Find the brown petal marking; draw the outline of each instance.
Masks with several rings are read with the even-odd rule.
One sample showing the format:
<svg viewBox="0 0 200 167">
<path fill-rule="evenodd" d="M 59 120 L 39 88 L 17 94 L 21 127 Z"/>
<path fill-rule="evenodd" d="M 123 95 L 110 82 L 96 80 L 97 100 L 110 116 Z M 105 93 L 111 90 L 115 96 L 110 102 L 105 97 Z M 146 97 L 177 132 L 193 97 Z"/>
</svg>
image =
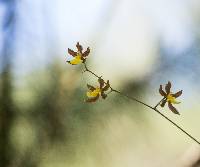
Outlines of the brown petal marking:
<svg viewBox="0 0 200 167">
<path fill-rule="evenodd" d="M 103 91 L 107 91 L 110 87 L 109 79 L 108 81 L 107 79 L 106 86 L 103 88 L 102 89 Z"/>
<path fill-rule="evenodd" d="M 181 115 L 180 114 L 174 106 L 169 102 L 168 101 L 168 106 L 171 111 L 175 114 Z"/>
<path fill-rule="evenodd" d="M 100 85 L 100 88 L 101 90 L 104 85 L 104 80 L 101 78 L 99 78 L 98 81 Z"/>
<path fill-rule="evenodd" d="M 89 103 L 96 102 L 98 100 L 99 96 L 99 93 L 96 97 L 92 98 L 90 98 L 84 101 Z"/>
<path fill-rule="evenodd" d="M 77 42 L 76 46 L 79 52 L 82 54 L 83 47 L 78 43 L 80 42 Z"/>
<path fill-rule="evenodd" d="M 86 51 L 82 54 L 83 57 L 87 57 L 88 56 L 90 52 L 90 48 L 88 47 Z"/>
<path fill-rule="evenodd" d="M 103 92 L 101 92 L 101 97 L 104 99 L 106 99 L 107 95 Z"/>
<path fill-rule="evenodd" d="M 170 93 L 171 86 L 171 82 L 169 80 L 168 82 L 165 87 L 165 88 L 167 95 Z"/>
<path fill-rule="evenodd" d="M 163 107 L 164 107 L 167 101 L 167 99 L 165 99 L 161 102 L 160 106 Z"/>
<path fill-rule="evenodd" d="M 84 63 L 86 62 L 86 59 L 84 59 L 80 58 L 84 61 L 81 62 Z"/>
<path fill-rule="evenodd" d="M 96 90 L 94 89 L 96 88 L 88 84 L 87 85 L 88 89 L 92 91 Z"/>
<path fill-rule="evenodd" d="M 163 85 L 160 85 L 159 92 L 161 95 L 162 96 L 166 97 L 167 96 L 165 92 L 163 91 L 162 86 Z"/>
<path fill-rule="evenodd" d="M 171 95 L 176 98 L 180 96 L 181 96 L 182 92 L 182 91 L 183 90 L 179 91 L 174 94 Z"/>
<path fill-rule="evenodd" d="M 86 61 L 86 58 L 85 58 L 81 56 L 81 61 L 82 59 L 83 63 Z"/>
<path fill-rule="evenodd" d="M 75 57 L 77 54 L 78 53 L 68 48 L 68 52 L 71 56 Z"/>
</svg>

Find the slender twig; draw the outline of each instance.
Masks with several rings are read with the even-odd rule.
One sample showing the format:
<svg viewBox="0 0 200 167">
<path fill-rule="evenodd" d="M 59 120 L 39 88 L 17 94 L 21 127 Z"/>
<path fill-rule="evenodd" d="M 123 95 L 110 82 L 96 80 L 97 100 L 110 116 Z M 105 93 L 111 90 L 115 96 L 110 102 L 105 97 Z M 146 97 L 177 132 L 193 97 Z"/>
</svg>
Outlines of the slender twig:
<svg viewBox="0 0 200 167">
<path fill-rule="evenodd" d="M 149 108 L 153 109 L 153 107 L 137 99 L 133 97 L 131 97 L 117 90 L 113 89 L 112 90 L 112 91 L 117 93 L 123 96 L 128 98 L 129 99 L 137 102 Z"/>
<path fill-rule="evenodd" d="M 162 113 L 156 108 L 149 105 L 143 102 L 141 102 L 141 101 L 127 95 L 122 93 L 123 92 L 117 91 L 114 92 L 118 93 L 119 93 L 119 94 L 124 96 L 131 100 L 133 100 L 142 104 L 145 106 L 146 106 L 151 109 L 158 113 L 159 114 L 164 118 L 175 126 L 189 137 L 199 144 L 200 146 L 200 142 L 191 135 L 181 127 L 174 122 Z"/>
<path fill-rule="evenodd" d="M 141 101 L 134 97 L 132 97 L 123 93 L 120 91 L 115 89 L 110 86 L 111 91 L 108 93 L 114 92 L 119 94 L 131 100 L 139 103 L 153 110 L 161 116 L 168 121 L 177 128 L 185 134 L 194 141 L 200 145 L 200 142 L 195 138 L 191 135 L 185 130 L 177 124 L 174 122 L 169 118 L 159 111 L 157 108 L 160 104 L 165 98 L 161 99 L 154 107 L 150 105 L 149 105 L 146 103 Z M 95 77 L 100 78 L 102 77 L 100 76 L 99 76 L 88 68 L 85 62 L 84 64 L 83 62 L 84 66 L 84 72 L 88 72 L 95 76 Z"/>
<path fill-rule="evenodd" d="M 159 106 L 162 101 L 166 99 L 166 97 L 162 97 L 164 98 L 160 100 L 154 107 L 155 110 L 158 106 Z"/>
<path fill-rule="evenodd" d="M 100 78 L 100 76 L 99 76 L 90 70 L 88 68 L 86 65 L 86 63 L 82 63 L 84 64 L 84 68 L 85 68 L 84 72 L 88 72 L 94 75 L 95 77 Z"/>
</svg>

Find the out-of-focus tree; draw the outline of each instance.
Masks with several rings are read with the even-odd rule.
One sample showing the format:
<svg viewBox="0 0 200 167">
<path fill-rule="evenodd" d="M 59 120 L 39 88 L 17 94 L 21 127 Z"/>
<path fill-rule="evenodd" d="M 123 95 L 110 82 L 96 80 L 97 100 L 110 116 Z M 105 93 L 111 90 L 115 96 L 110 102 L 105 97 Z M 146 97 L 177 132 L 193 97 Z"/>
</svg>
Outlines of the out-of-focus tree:
<svg viewBox="0 0 200 167">
<path fill-rule="evenodd" d="M 12 96 L 12 85 L 13 81 L 12 76 L 12 70 L 11 57 L 12 53 L 13 41 L 15 29 L 15 0 L 8 0 L 6 1 L 2 1 L 4 4 L 6 8 L 5 17 L 3 27 L 4 34 L 3 41 L 3 47 L 1 55 L 2 56 L 2 60 L 1 64 L 2 68 L 0 83 L 1 88 L 0 101 L 0 154 L 0 165 L 4 167 L 6 167 L 10 166 L 11 161 L 13 158 L 13 151 L 12 146 L 10 142 L 10 132 L 12 125 L 15 112 L 15 109 Z"/>
</svg>

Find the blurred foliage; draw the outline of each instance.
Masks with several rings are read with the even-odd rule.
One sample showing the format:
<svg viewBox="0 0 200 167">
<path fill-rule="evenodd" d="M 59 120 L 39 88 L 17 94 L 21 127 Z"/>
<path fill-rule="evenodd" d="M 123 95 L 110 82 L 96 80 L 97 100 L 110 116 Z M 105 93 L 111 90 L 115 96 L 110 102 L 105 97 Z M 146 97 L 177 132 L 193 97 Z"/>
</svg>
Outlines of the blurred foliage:
<svg viewBox="0 0 200 167">
<path fill-rule="evenodd" d="M 86 121 L 83 115 L 83 111 L 88 110 L 88 107 L 84 105 L 78 100 L 73 101 L 70 99 L 80 99 L 81 92 L 80 88 L 77 88 L 76 83 L 78 75 L 76 72 L 71 72 L 74 73 L 70 78 L 64 70 L 59 64 L 56 63 L 49 66 L 48 69 L 42 72 L 38 71 L 28 77 L 28 85 L 27 90 L 17 90 L 15 100 L 20 99 L 24 95 L 26 91 L 30 91 L 27 95 L 28 101 L 25 103 L 30 102 L 28 106 L 19 106 L 21 115 L 20 117 L 23 117 L 27 120 L 34 132 L 33 137 L 34 139 L 30 146 L 28 146 L 27 151 L 31 148 L 31 154 L 35 153 L 36 156 L 31 156 L 37 159 L 42 156 L 38 156 L 48 150 L 49 148 L 55 144 L 61 145 L 66 144 L 68 140 L 73 140 L 73 134 L 80 125 L 82 121 Z"/>
<path fill-rule="evenodd" d="M 1 73 L 0 80 L 0 93 L 1 91 L 0 98 L 0 142 L 0 161 L 3 166 L 8 166 L 9 163 L 13 156 L 12 150 L 13 151 L 12 147 L 10 143 L 9 136 L 10 131 L 13 121 L 15 114 L 16 109 L 13 102 L 12 93 L 13 90 L 12 85 L 12 78 L 10 66 L 7 66 L 2 74 Z"/>
<path fill-rule="evenodd" d="M 1 139 L 1 148 L 1 155 L 6 155 L 10 162 L 11 166 L 21 166 L 32 167 L 40 165 L 44 161 L 44 157 L 47 158 L 52 155 L 56 155 L 56 159 L 62 154 L 66 156 L 64 159 L 70 163 L 76 162 L 78 156 L 84 152 L 93 152 L 96 149 L 95 142 L 100 134 L 101 128 L 107 126 L 107 121 L 112 120 L 113 117 L 117 117 L 125 114 L 138 119 L 137 115 L 142 112 L 133 112 L 136 111 L 141 110 L 141 106 L 130 105 L 128 101 L 112 95 L 106 100 L 102 100 L 95 104 L 88 104 L 84 102 L 86 87 L 86 81 L 81 80 L 82 76 L 80 70 L 67 69 L 55 61 L 45 69 L 35 71 L 19 82 L 24 84 L 15 85 L 12 89 L 10 84 L 14 83 L 8 72 L 3 74 L 1 77 L 1 89 L 3 88 L 1 99 L 1 113 L 1 127 L 3 126 L 1 133 L 7 133 L 6 137 Z M 126 85 L 125 91 L 132 92 L 139 95 L 141 91 L 139 90 L 143 89 L 142 93 L 144 96 L 144 87 L 141 83 L 137 84 L 130 83 Z M 129 113 L 127 109 L 131 107 L 132 108 Z M 10 140 L 10 144 L 4 144 Z M 2 124 L 6 120 L 7 120 L 5 125 Z M 84 147 L 88 147 L 86 151 Z M 7 118 L 7 117 L 9 117 L 9 123 Z M 12 159 L 10 154 L 10 153 L 12 153 Z M 7 157 L 1 157 L 5 159 Z"/>
<path fill-rule="evenodd" d="M 178 144 L 173 138 L 163 142 L 162 134 L 163 126 L 152 125 L 151 118 L 145 117 L 150 113 L 144 112 L 144 107 L 137 103 L 131 102 L 127 99 L 111 93 L 106 100 L 101 100 L 94 104 L 90 104 L 84 103 L 85 94 L 87 90 L 86 85 L 91 78 L 83 77 L 79 68 L 69 68 L 53 58 L 58 51 L 54 44 L 58 45 L 61 43 L 56 40 L 55 25 L 52 15 L 47 15 L 56 11 L 51 11 L 45 15 L 43 10 L 35 19 L 31 14 L 27 16 L 28 23 L 23 22 L 23 17 L 16 19 L 20 14 L 21 7 L 16 13 L 16 2 L 20 2 L 25 8 L 33 6 L 24 1 L 8 0 L 1 0 L 6 7 L 5 18 L 3 21 L 3 42 L 4 44 L 1 55 L 4 62 L 1 64 L 3 69 L 0 74 L 0 166 L 5 167 L 47 167 L 55 166 L 86 167 L 95 167 L 110 166 L 124 166 L 132 162 L 131 166 L 137 162 L 141 165 L 145 158 L 144 167 L 149 161 L 151 165 L 158 161 L 163 161 L 176 155 L 170 151 L 177 147 L 173 147 Z M 173 55 L 171 49 L 166 49 L 160 40 L 156 45 L 160 45 L 158 52 L 159 57 L 155 63 L 155 69 L 150 72 L 147 77 L 143 78 L 138 81 L 130 81 L 124 84 L 120 89 L 123 92 L 143 100 L 146 96 L 146 91 L 149 87 L 148 83 L 153 80 L 157 80 L 156 83 L 169 78 L 180 76 L 184 73 L 184 77 L 194 75 L 193 80 L 197 83 L 199 72 L 199 39 L 196 40 L 193 47 L 189 48 L 187 53 L 183 54 L 181 53 Z M 39 45 L 37 36 L 39 33 L 32 24 L 37 18 L 42 18 L 42 23 L 44 30 L 42 33 L 46 38 L 44 46 L 49 51 L 45 54 L 47 65 L 42 69 L 35 69 L 31 72 L 27 72 L 25 76 L 21 77 L 20 81 L 16 81 L 15 69 L 12 65 L 14 54 L 15 31 L 23 24 L 19 40 L 26 41 L 20 45 L 25 45 L 24 49 L 29 45 L 33 45 L 32 40 L 38 41 L 34 44 Z M 103 19 L 105 23 L 98 21 L 101 26 L 97 26 L 100 31 L 94 30 L 105 40 L 105 32 L 109 32 L 107 26 L 113 18 L 113 11 L 109 7 L 107 19 Z M 43 52 L 39 50 L 39 55 L 32 55 L 34 61 L 37 63 L 36 57 L 42 57 Z M 114 9 L 119 5 L 113 0 L 110 6 Z M 162 145 L 174 140 L 174 145 L 168 148 L 169 145 L 164 146 Z M 168 134 L 172 136 L 172 132 L 167 123 Z M 149 138 L 157 130 L 159 135 Z M 31 46 L 26 54 L 32 50 L 37 50 Z M 141 159 L 133 155 L 145 155 Z M 52 39 L 48 37 L 48 31 L 54 38 Z M 24 31 L 28 31 L 30 27 L 31 31 L 24 35 Z M 40 11 L 33 8 L 36 14 Z M 167 154 L 171 154 L 167 158 L 163 159 Z M 28 66 L 22 64 L 25 70 Z M 32 56 L 26 55 L 28 60 Z M 161 150 L 167 148 L 168 152 Z M 101 40 L 95 39 L 96 43 Z M 154 141 L 156 137 L 161 138 Z M 47 9 L 43 5 L 42 9 Z M 167 165 L 162 163 L 160 166 Z"/>
</svg>

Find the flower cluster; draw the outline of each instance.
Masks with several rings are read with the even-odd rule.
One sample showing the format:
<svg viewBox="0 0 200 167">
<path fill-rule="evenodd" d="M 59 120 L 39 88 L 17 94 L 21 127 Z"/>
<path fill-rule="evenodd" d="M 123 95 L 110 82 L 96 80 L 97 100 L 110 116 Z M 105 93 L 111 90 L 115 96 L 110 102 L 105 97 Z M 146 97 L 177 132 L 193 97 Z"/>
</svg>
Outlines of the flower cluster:
<svg viewBox="0 0 200 167">
<path fill-rule="evenodd" d="M 182 90 L 178 91 L 179 92 L 173 93 L 171 91 L 171 82 L 168 82 L 165 86 L 165 91 L 163 90 L 162 85 L 160 85 L 159 92 L 163 98 L 154 106 L 149 105 L 141 101 L 134 97 L 129 96 L 118 90 L 114 89 L 110 86 L 109 80 L 105 81 L 99 76 L 94 72 L 87 67 L 86 62 L 86 57 L 89 55 L 90 51 L 89 46 L 83 53 L 83 48 L 78 41 L 76 45 L 77 51 L 74 51 L 68 48 L 68 52 L 71 56 L 72 60 L 68 61 L 67 62 L 72 65 L 82 64 L 84 67 L 84 72 L 88 72 L 89 73 L 97 78 L 98 78 L 98 86 L 94 86 L 87 84 L 88 89 L 89 89 L 86 94 L 88 98 L 84 101 L 89 103 L 96 102 L 99 98 L 106 99 L 109 93 L 113 92 L 121 95 L 131 100 L 139 103 L 153 110 L 159 114 L 161 116 L 172 124 L 182 132 L 192 139 L 194 141 L 200 145 L 200 142 L 173 121 L 163 114 L 156 108 L 159 106 L 164 107 L 167 102 L 168 106 L 171 111 L 175 114 L 176 114 L 180 115 L 176 108 L 172 105 L 174 104 L 178 104 L 181 102 L 176 101 L 176 97 L 177 98 L 182 95 Z M 107 93 L 105 93 L 109 90 L 111 90 Z"/>
<path fill-rule="evenodd" d="M 107 95 L 105 92 L 110 88 L 109 79 L 106 83 L 101 77 L 98 77 L 98 80 L 99 86 L 95 87 L 88 84 L 87 85 L 87 86 L 89 90 L 86 95 L 87 95 L 88 98 L 84 101 L 89 102 L 93 102 L 97 101 L 101 96 L 104 99 L 106 99 Z M 86 59 L 90 52 L 90 48 L 88 47 L 83 53 L 83 49 L 82 45 L 78 44 L 80 43 L 78 41 L 76 45 L 77 50 L 76 52 L 69 48 L 68 47 L 68 52 L 73 58 L 72 60 L 68 61 L 67 62 L 72 65 L 76 65 L 78 64 L 85 63 Z M 89 71 L 85 64 L 86 71 Z"/>
<path fill-rule="evenodd" d="M 86 94 L 87 96 L 86 102 L 93 102 L 97 101 L 101 96 L 102 99 L 106 99 L 107 95 L 105 92 L 109 89 L 111 89 L 111 93 L 113 90 L 110 85 L 109 80 L 106 83 L 103 79 L 87 68 L 85 61 L 90 52 L 90 48 L 88 47 L 84 52 L 82 45 L 78 44 L 80 43 L 78 41 L 76 45 L 77 51 L 75 51 L 71 49 L 68 48 L 68 53 L 72 56 L 72 60 L 68 61 L 67 62 L 72 65 L 75 65 L 83 63 L 86 71 L 98 78 L 98 80 L 99 86 L 97 86 L 95 87 L 88 84 L 87 85 L 87 86 L 89 90 Z M 177 92 L 178 93 L 173 93 L 169 90 L 171 90 L 171 82 L 168 82 L 165 86 L 165 92 L 162 88 L 162 85 L 160 85 L 159 91 L 161 95 L 163 98 L 160 103 L 159 103 L 153 108 L 157 109 L 155 108 L 160 104 L 161 107 L 164 107 L 167 102 L 168 104 L 168 106 L 171 111 L 176 114 L 180 114 L 179 113 L 175 107 L 171 104 L 178 104 L 181 102 L 176 101 L 176 98 L 180 96 L 182 94 L 182 90 Z M 121 94 L 121 92 L 117 91 L 117 92 Z"/>
<path fill-rule="evenodd" d="M 86 58 L 89 54 L 90 53 L 90 49 L 89 46 L 86 50 L 86 51 L 83 52 L 83 48 L 82 45 L 78 44 L 80 43 L 78 41 L 76 45 L 77 50 L 76 52 L 71 49 L 68 48 L 68 52 L 72 57 L 73 55 L 73 59 L 69 61 L 66 61 L 70 64 L 75 65 L 83 63 L 85 63 L 86 59 Z"/>
<path fill-rule="evenodd" d="M 180 115 L 176 108 L 171 104 L 178 104 L 181 102 L 176 101 L 176 98 L 180 96 L 181 96 L 182 92 L 182 90 L 178 91 L 179 92 L 173 93 L 171 91 L 171 82 L 168 82 L 165 86 L 165 91 L 162 89 L 162 85 L 160 85 L 159 92 L 161 95 L 162 96 L 164 97 L 162 101 L 161 102 L 160 106 L 163 107 L 165 106 L 166 102 L 168 102 L 168 106 L 171 111 L 176 114 Z"/>
<path fill-rule="evenodd" d="M 98 79 L 99 85 L 100 86 L 94 87 L 88 84 L 87 85 L 87 86 L 89 90 L 87 93 L 88 100 L 87 98 L 86 102 L 94 102 L 98 100 L 100 96 L 104 99 L 106 99 L 107 95 L 105 92 L 110 88 L 109 80 L 108 79 L 106 83 L 102 78 L 100 78 Z"/>
</svg>

